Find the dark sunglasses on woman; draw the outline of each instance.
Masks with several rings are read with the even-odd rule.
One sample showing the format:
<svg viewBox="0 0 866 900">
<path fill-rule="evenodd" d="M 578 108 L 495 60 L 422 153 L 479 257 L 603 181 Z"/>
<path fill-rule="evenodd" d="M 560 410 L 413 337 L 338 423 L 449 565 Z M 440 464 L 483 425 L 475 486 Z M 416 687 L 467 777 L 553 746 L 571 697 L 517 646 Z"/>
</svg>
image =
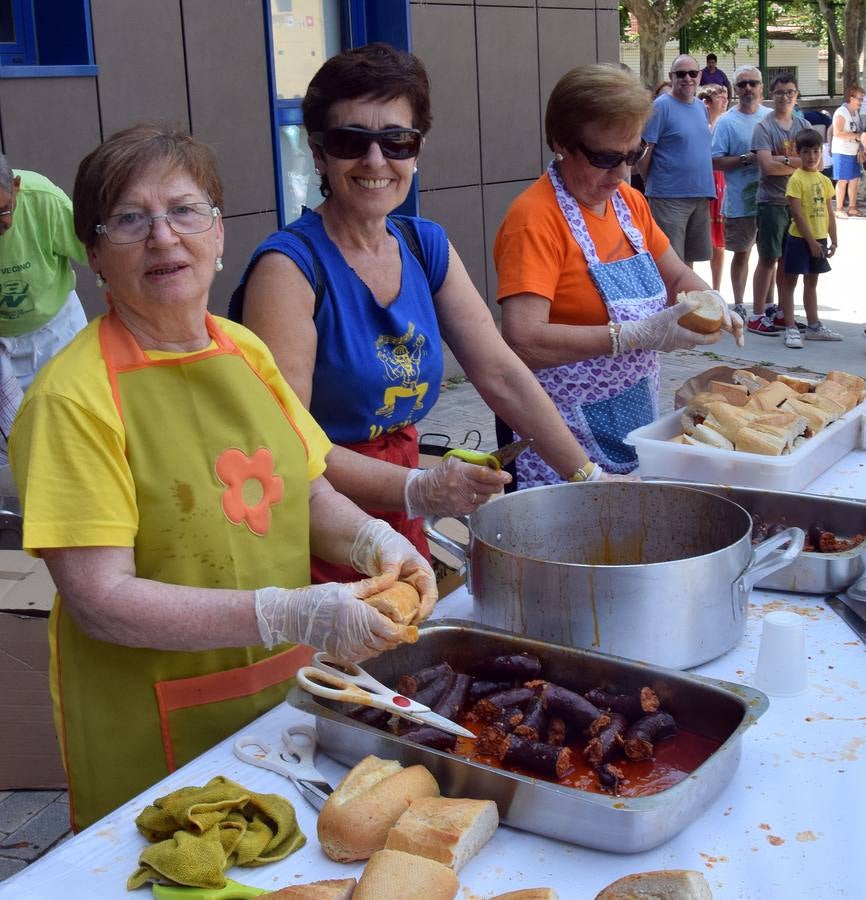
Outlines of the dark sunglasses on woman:
<svg viewBox="0 0 866 900">
<path fill-rule="evenodd" d="M 310 136 L 315 143 L 321 146 L 327 155 L 340 159 L 358 159 L 366 156 L 373 141 L 378 144 L 384 157 L 391 159 L 407 159 L 417 157 L 420 151 L 423 137 L 418 129 L 393 127 L 380 130 L 373 130 L 352 126 L 329 128 L 323 132 L 314 132 Z"/>
<path fill-rule="evenodd" d="M 624 162 L 629 166 L 633 166 L 645 156 L 649 145 L 642 138 L 640 148 L 626 153 L 620 153 L 609 151 L 592 151 L 580 142 L 576 142 L 577 147 L 593 167 L 609 170 L 617 167 Z"/>
</svg>

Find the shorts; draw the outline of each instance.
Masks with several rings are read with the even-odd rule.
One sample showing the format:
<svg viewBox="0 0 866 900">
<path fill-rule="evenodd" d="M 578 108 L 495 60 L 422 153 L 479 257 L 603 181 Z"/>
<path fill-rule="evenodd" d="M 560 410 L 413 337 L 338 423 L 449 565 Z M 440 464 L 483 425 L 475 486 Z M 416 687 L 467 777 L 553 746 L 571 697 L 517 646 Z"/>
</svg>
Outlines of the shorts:
<svg viewBox="0 0 866 900">
<path fill-rule="evenodd" d="M 725 249 L 729 251 L 749 253 L 754 245 L 756 237 L 756 216 L 744 216 L 742 217 L 724 218 Z"/>
<path fill-rule="evenodd" d="M 861 166 L 856 155 L 845 155 L 838 153 L 833 153 L 833 179 L 847 181 L 855 180 L 859 179 L 862 171 Z"/>
<path fill-rule="evenodd" d="M 675 198 L 649 197 L 648 200 L 653 217 L 661 229 L 669 238 L 672 246 L 679 257 L 687 263 L 710 260 L 712 256 L 712 247 L 710 232 L 709 198 Z"/>
<path fill-rule="evenodd" d="M 784 253 L 784 273 L 790 275 L 817 275 L 832 271 L 826 256 L 818 257 L 812 256 L 808 243 L 804 238 L 789 234 L 787 240 Z M 827 237 L 817 240 L 826 251 L 828 243 Z"/>
<path fill-rule="evenodd" d="M 759 258 L 763 260 L 776 260 L 784 257 L 784 249 L 790 223 L 790 209 L 786 206 L 776 204 L 759 202 L 757 206 L 756 222 L 757 230 L 756 244 Z"/>
</svg>

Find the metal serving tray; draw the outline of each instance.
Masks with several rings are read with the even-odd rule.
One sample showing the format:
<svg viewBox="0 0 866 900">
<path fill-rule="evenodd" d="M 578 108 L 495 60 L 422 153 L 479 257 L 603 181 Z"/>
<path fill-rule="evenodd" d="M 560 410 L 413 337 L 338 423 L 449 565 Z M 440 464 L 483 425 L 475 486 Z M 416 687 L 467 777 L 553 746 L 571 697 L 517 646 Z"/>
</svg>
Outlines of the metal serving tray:
<svg viewBox="0 0 866 900">
<path fill-rule="evenodd" d="M 666 842 L 700 815 L 730 780 L 741 758 L 741 735 L 769 707 L 767 696 L 752 688 L 592 652 L 550 644 L 462 621 L 444 619 L 422 626 L 418 643 L 404 646 L 364 664 L 366 669 L 386 684 L 395 684 L 398 677 L 447 659 L 457 670 L 484 656 L 527 651 L 541 658 L 545 678 L 580 692 L 599 686 L 629 692 L 650 685 L 683 728 L 722 743 L 718 750 L 688 777 L 675 786 L 651 796 L 628 798 L 587 792 L 515 774 L 419 745 L 355 721 L 339 711 L 340 704 L 318 699 L 295 686 L 286 699 L 292 705 L 315 716 L 320 749 L 350 767 L 368 755 L 397 760 L 404 765 L 423 764 L 432 772 L 445 796 L 495 800 L 502 822 L 518 829 L 601 850 L 627 853 L 645 851 Z"/>
<path fill-rule="evenodd" d="M 665 482 L 716 494 L 734 502 L 768 522 L 799 527 L 807 531 L 810 525 L 817 522 L 827 529 L 844 537 L 866 532 L 866 505 L 863 501 L 755 488 L 673 481 Z M 771 573 L 754 586 L 760 588 L 814 594 L 825 594 L 843 591 L 862 576 L 866 570 L 866 542 L 850 550 L 838 553 L 819 553 L 802 551 L 792 563 Z"/>
</svg>

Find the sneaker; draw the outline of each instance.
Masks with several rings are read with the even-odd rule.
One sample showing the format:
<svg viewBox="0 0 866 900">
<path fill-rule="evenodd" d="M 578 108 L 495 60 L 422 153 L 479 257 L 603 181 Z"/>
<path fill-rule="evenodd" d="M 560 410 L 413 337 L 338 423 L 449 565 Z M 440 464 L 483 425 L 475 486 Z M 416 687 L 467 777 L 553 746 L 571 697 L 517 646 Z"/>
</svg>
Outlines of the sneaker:
<svg viewBox="0 0 866 900">
<path fill-rule="evenodd" d="M 741 303 L 733 304 L 732 311 L 738 314 L 744 323 L 748 322 L 749 315 L 746 308 L 745 304 Z"/>
<path fill-rule="evenodd" d="M 786 348 L 795 349 L 803 349 L 802 337 L 797 327 L 787 327 L 785 330 L 784 344 Z"/>
<path fill-rule="evenodd" d="M 772 321 L 765 316 L 753 316 L 748 319 L 747 326 L 747 332 L 767 336 L 777 336 L 781 333 L 781 329 L 777 328 Z"/>
<path fill-rule="evenodd" d="M 828 329 L 819 322 L 816 326 L 808 325 L 805 331 L 804 335 L 807 340 L 832 341 L 841 341 L 843 338 L 841 334 Z"/>
<path fill-rule="evenodd" d="M 784 313 L 778 312 L 773 319 L 773 323 L 777 328 L 782 329 L 786 328 Z M 803 322 L 795 320 L 795 325 L 798 330 L 802 332 L 807 328 L 807 324 Z"/>
</svg>

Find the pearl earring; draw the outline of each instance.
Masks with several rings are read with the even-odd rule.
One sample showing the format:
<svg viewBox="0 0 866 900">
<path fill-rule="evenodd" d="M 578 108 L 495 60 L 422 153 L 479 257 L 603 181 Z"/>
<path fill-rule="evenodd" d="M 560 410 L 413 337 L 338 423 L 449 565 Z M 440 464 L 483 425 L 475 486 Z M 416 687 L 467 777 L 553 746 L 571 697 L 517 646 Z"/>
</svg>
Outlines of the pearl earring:
<svg viewBox="0 0 866 900">
<path fill-rule="evenodd" d="M 95 274 L 95 280 L 97 287 L 101 288 L 105 286 L 106 282 L 100 271 Z"/>
<path fill-rule="evenodd" d="M 413 168 L 413 174 L 417 174 L 418 172 L 418 167 L 416 164 Z"/>
<path fill-rule="evenodd" d="M 563 161 L 564 157 L 562 153 L 558 152 L 556 152 L 554 156 L 555 162 L 559 162 Z"/>
<path fill-rule="evenodd" d="M 222 259 L 219 255 L 215 260 L 215 271 L 220 272 L 223 270 L 224 266 Z"/>
<path fill-rule="evenodd" d="M 315 166 L 314 171 L 317 176 L 321 176 L 321 172 L 319 168 Z"/>
</svg>

